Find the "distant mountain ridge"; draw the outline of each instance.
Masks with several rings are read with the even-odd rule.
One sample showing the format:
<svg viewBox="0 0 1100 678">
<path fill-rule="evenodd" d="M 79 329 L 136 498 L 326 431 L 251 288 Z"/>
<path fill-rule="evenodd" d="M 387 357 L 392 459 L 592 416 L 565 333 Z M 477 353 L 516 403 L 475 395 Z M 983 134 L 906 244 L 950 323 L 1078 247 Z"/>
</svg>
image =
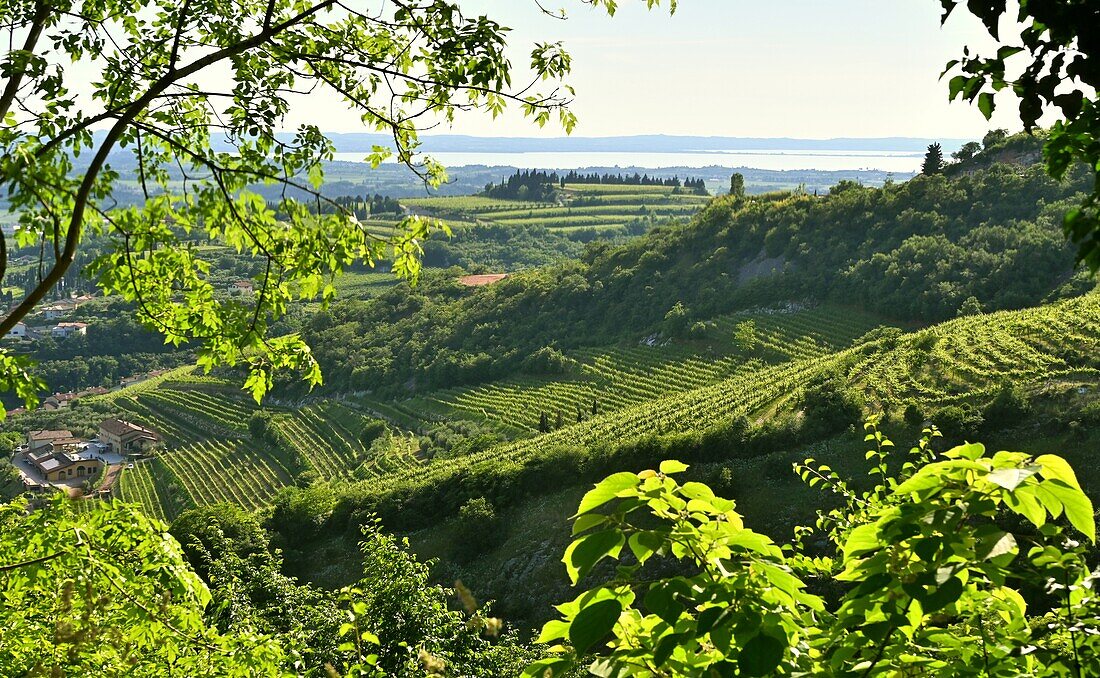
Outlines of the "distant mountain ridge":
<svg viewBox="0 0 1100 678">
<path fill-rule="evenodd" d="M 852 137 L 822 139 L 704 136 L 650 135 L 595 137 L 489 137 L 462 135 L 439 134 L 422 136 L 420 150 L 429 153 L 523 153 L 544 152 L 567 153 L 573 152 L 708 153 L 739 151 L 800 151 L 924 153 L 930 143 L 940 143 L 945 153 L 953 152 L 972 139 L 897 137 L 856 138 Z M 393 147 L 393 136 L 376 133 L 345 133 L 325 132 L 338 152 L 368 153 L 376 146 Z M 213 134 L 211 142 L 215 150 L 231 150 L 231 146 L 221 137 Z M 292 141 L 294 133 L 284 132 L 277 135 L 280 140 Z M 101 130 L 93 133 L 95 143 L 102 140 L 105 132 Z M 116 147 L 111 155 L 128 155 L 124 150 Z"/>
<path fill-rule="evenodd" d="M 524 152 L 682 152 L 761 151 L 873 151 L 924 152 L 929 144 L 939 142 L 947 152 L 955 150 L 968 140 L 903 137 L 814 139 L 705 136 L 650 135 L 598 137 L 566 137 L 544 138 L 522 137 L 486 137 L 449 135 L 422 135 L 422 149 L 426 152 L 491 152 L 495 153 Z M 368 133 L 327 133 L 339 152 L 353 152 L 370 151 L 374 145 L 391 146 L 392 138 L 387 135 Z"/>
</svg>

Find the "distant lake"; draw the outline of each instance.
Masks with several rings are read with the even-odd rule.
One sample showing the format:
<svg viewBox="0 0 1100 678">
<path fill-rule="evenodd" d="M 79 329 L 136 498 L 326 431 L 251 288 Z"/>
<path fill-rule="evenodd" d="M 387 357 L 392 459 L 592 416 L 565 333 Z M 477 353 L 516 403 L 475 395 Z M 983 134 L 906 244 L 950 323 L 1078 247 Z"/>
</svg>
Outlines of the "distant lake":
<svg viewBox="0 0 1100 678">
<path fill-rule="evenodd" d="M 657 168 L 680 167 L 700 168 L 714 166 L 729 168 L 752 168 L 770 170 L 812 170 L 831 171 L 878 170 L 887 172 L 910 173 L 919 171 L 924 154 L 904 151 L 753 150 L 749 151 L 711 151 L 668 153 L 628 152 L 523 152 L 509 153 L 477 152 L 438 152 L 430 155 L 448 167 L 457 167 L 468 165 L 507 166 L 528 169 L 569 169 L 591 167 L 620 167 Z M 334 155 L 336 160 L 350 162 L 363 162 L 367 152 L 339 152 Z"/>
</svg>

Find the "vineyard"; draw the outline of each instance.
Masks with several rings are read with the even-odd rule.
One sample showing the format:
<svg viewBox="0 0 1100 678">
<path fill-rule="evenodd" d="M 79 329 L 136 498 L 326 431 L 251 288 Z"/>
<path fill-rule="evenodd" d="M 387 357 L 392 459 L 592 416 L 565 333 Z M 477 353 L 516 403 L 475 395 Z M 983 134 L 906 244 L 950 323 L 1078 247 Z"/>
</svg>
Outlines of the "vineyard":
<svg viewBox="0 0 1100 678">
<path fill-rule="evenodd" d="M 258 440 L 249 432 L 249 422 L 258 409 L 256 404 L 222 381 L 176 373 L 152 383 L 145 383 L 111 394 L 113 403 L 129 418 L 159 432 L 166 448 L 151 459 L 143 460 L 123 472 L 118 485 L 119 499 L 139 503 L 152 515 L 170 520 L 188 507 L 229 501 L 250 510 L 267 505 L 279 489 L 294 484 L 302 473 L 310 471 L 323 480 L 365 478 L 407 470 L 418 464 L 416 441 L 388 431 L 380 423 L 344 405 L 332 401 L 291 408 L 267 408 L 277 437 Z M 373 440 L 363 440 L 366 429 L 382 433 Z"/>
<path fill-rule="evenodd" d="M 628 440 L 640 435 L 693 431 L 742 414 L 756 421 L 781 408 L 792 408 L 809 378 L 826 370 L 839 370 L 855 386 L 864 390 L 871 401 L 945 403 L 985 396 L 1006 377 L 1024 388 L 1035 388 L 1048 381 L 1063 378 L 1085 378 L 1093 382 L 1100 378 L 1100 295 L 1092 295 L 1039 308 L 966 317 L 899 337 L 893 342 L 879 340 L 832 353 L 824 353 L 737 372 L 717 383 L 665 396 L 575 423 L 539 436 L 516 441 L 461 458 L 441 460 L 415 470 L 385 478 L 382 487 L 440 486 L 457 477 L 500 472 L 534 461 L 542 452 L 559 447 L 585 448 L 599 442 Z"/>
<path fill-rule="evenodd" d="M 461 476 L 500 473 L 538 461 L 546 451 L 561 448 L 586 449 L 600 443 L 625 441 L 641 435 L 691 432 L 740 415 L 761 423 L 776 413 L 794 412 L 805 384 L 825 370 L 837 371 L 863 393 L 871 408 L 912 403 L 936 407 L 988 397 L 1005 379 L 1029 389 L 1054 380 L 1096 381 L 1100 376 L 1100 296 L 1096 294 L 1046 307 L 965 317 L 910 333 L 882 329 L 879 317 L 840 307 L 790 307 L 724 316 L 708 324 L 705 334 L 671 342 L 655 335 L 632 345 L 569 352 L 570 367 L 563 375 L 522 375 L 474 387 L 446 390 L 400 401 L 381 401 L 363 395 L 348 401 L 318 401 L 294 407 L 268 407 L 273 436 L 258 442 L 248 429 L 257 407 L 221 382 L 181 373 L 109 395 L 130 417 L 159 431 L 168 445 L 164 453 L 125 472 L 118 487 L 121 498 L 141 503 L 154 515 L 170 519 L 189 506 L 228 501 L 253 510 L 267 504 L 281 487 L 292 485 L 307 470 L 317 479 L 337 482 L 371 479 L 374 490 L 444 484 Z M 489 425 L 509 441 L 465 456 L 421 460 L 417 438 L 405 431 L 421 432 L 435 423 L 467 419 Z"/>
<path fill-rule="evenodd" d="M 565 186 L 559 202 L 539 203 L 474 196 L 417 198 L 402 200 L 403 204 L 412 211 L 451 220 L 456 219 L 507 226 L 540 226 L 567 233 L 581 230 L 604 235 L 611 235 L 624 231 L 628 225 L 644 220 L 654 225 L 676 219 L 687 220 L 708 202 L 709 197 L 678 191 L 672 187 L 598 184 L 570 184 Z"/>
<path fill-rule="evenodd" d="M 823 356 L 851 346 L 856 339 L 881 323 L 880 317 L 844 308 L 825 306 L 811 309 L 792 308 L 741 313 L 716 319 L 705 340 L 650 345 L 646 342 L 620 348 L 579 350 L 570 354 L 577 366 L 571 373 L 558 378 L 519 376 L 478 387 L 446 390 L 399 404 L 408 415 L 419 412 L 445 416 L 466 416 L 531 433 L 538 432 L 542 416 L 555 425 L 560 414 L 563 424 L 583 421 L 597 414 L 618 410 L 698 388 L 759 368 L 760 364 L 772 364 Z M 753 325 L 751 346 L 738 346 L 733 338 L 737 326 L 748 321 Z"/>
</svg>

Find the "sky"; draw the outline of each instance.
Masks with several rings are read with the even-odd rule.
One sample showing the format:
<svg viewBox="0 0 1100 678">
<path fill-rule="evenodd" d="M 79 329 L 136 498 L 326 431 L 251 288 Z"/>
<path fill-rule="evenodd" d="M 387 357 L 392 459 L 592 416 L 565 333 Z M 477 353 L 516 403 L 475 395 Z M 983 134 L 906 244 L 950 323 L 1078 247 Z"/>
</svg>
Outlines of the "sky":
<svg viewBox="0 0 1100 678">
<path fill-rule="evenodd" d="M 571 109 L 580 118 L 574 136 L 610 136 L 640 134 L 815 138 L 905 136 L 935 138 L 980 138 L 989 127 L 1018 128 L 1011 101 L 1006 98 L 990 124 L 972 105 L 947 101 L 947 82 L 938 80 L 945 62 L 960 55 L 963 45 L 986 46 L 990 40 L 979 23 L 961 9 L 940 27 L 940 4 L 935 0 L 681 0 L 674 16 L 665 9 L 646 10 L 644 0 L 622 0 L 614 18 L 577 0 L 543 0 L 543 6 L 567 9 L 566 22 L 543 15 L 533 0 L 462 0 L 461 5 L 466 14 L 485 14 L 512 28 L 513 64 L 524 65 L 533 42 L 562 40 L 573 57 L 573 72 L 567 81 L 577 89 Z M 452 126 L 437 127 L 432 132 L 486 136 L 562 136 L 561 128 L 551 123 L 542 131 L 516 112 L 494 120 L 485 115 L 461 115 Z M 342 132 L 362 130 L 354 114 L 337 114 L 339 102 L 316 96 L 297 105 L 288 127 L 323 116 L 325 131 Z"/>
</svg>

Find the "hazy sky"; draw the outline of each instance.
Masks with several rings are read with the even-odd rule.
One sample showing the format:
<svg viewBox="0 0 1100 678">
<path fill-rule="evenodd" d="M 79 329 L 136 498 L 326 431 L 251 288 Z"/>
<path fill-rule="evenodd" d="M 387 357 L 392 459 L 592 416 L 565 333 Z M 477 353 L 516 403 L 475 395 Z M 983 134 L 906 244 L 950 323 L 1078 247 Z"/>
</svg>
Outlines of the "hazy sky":
<svg viewBox="0 0 1100 678">
<path fill-rule="evenodd" d="M 573 135 L 670 134 L 816 138 L 854 136 L 980 137 L 989 126 L 973 106 L 947 102 L 946 83 L 937 79 L 946 61 L 959 55 L 963 45 L 986 45 L 988 39 L 980 25 L 960 8 L 942 29 L 939 24 L 940 6 L 936 0 L 680 0 L 678 11 L 671 18 L 665 9 L 645 10 L 643 0 L 622 0 L 615 18 L 575 0 L 542 0 L 547 7 L 566 7 L 570 19 L 562 21 L 540 14 L 534 0 L 464 0 L 461 4 L 466 14 L 485 13 L 512 28 L 513 63 L 525 65 L 532 42 L 563 40 L 575 59 L 571 82 L 578 92 L 572 108 L 581 120 Z M 542 132 L 516 114 L 494 121 L 485 116 L 464 116 L 451 128 L 436 128 L 436 132 L 481 135 L 558 136 L 561 128 L 549 124 Z M 325 116 L 322 127 L 330 131 L 360 130 L 355 116 L 333 115 L 339 107 L 316 97 L 298 110 L 293 122 Z M 1007 98 L 993 124 L 1016 128 L 1011 104 Z"/>
</svg>

